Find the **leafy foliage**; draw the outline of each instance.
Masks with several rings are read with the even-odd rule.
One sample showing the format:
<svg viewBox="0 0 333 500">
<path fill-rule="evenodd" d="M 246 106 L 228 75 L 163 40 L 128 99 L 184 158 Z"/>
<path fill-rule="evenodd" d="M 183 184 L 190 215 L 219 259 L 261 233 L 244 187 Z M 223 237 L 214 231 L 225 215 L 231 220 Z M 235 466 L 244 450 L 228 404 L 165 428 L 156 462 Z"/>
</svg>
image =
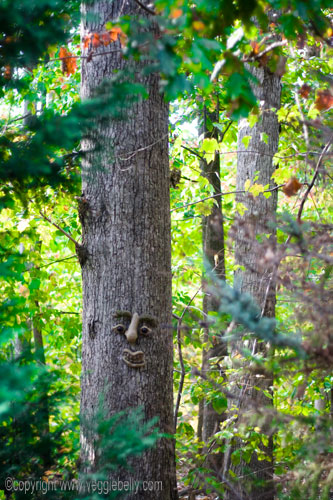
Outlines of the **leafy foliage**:
<svg viewBox="0 0 333 500">
<path fill-rule="evenodd" d="M 191 487 L 222 494 L 230 487 L 227 478 L 218 476 L 207 456 L 223 454 L 232 440 L 241 439 L 244 447 L 232 456 L 233 463 L 251 460 L 268 438 L 262 430 L 268 425 L 274 434 L 276 485 L 280 499 L 315 498 L 325 500 L 331 495 L 332 471 L 331 423 L 332 403 L 332 321 L 330 308 L 332 272 L 331 243 L 331 176 L 328 165 L 332 117 L 330 4 L 328 0 L 243 2 L 157 0 L 154 16 L 123 17 L 115 23 L 107 22 L 101 33 L 89 33 L 81 42 L 91 62 L 100 48 L 122 50 L 122 57 L 141 61 L 145 72 L 161 73 L 161 89 L 171 103 L 170 160 L 178 175 L 171 191 L 173 264 L 173 301 L 175 315 L 184 317 L 179 331 L 185 366 L 175 359 L 175 388 L 178 392 L 183 368 L 185 381 L 178 417 L 178 458 L 183 481 Z M 138 99 L 147 97 L 145 89 L 136 83 L 134 72 L 120 73 L 111 81 L 104 83 L 93 98 L 79 104 L 79 73 L 81 61 L 78 32 L 79 8 L 77 0 L 3 0 L 0 7 L 1 40 L 0 45 L 1 116 L 0 157 L 0 280 L 3 298 L 0 308 L 1 329 L 0 398 L 1 432 L 0 472 L 1 484 L 9 474 L 19 479 L 61 476 L 67 480 L 77 476 L 80 361 L 80 271 L 73 243 L 41 216 L 40 210 L 78 241 L 81 235 L 74 195 L 79 194 L 80 141 L 85 140 L 94 151 L 102 146 L 96 130 L 108 120 L 126 120 L 126 110 Z M 221 177 L 225 240 L 232 239 L 234 222 L 246 207 L 235 204 L 235 186 L 237 119 L 246 117 L 251 127 L 260 120 L 259 105 L 254 98 L 248 64 L 266 67 L 283 77 L 282 105 L 277 114 L 282 129 L 273 180 L 284 187 L 279 191 L 279 209 L 287 213 L 279 218 L 277 250 L 272 251 L 263 234 L 260 241 L 251 241 L 253 251 L 265 256 L 261 265 L 275 265 L 277 276 L 277 303 L 276 320 L 265 318 L 254 301 L 231 284 L 235 268 L 232 243 L 226 248 L 226 283 L 206 272 L 211 291 L 220 301 L 220 313 L 203 316 L 201 217 L 209 213 L 214 202 L 211 186 L 200 170 L 200 164 L 218 153 L 221 158 Z M 225 414 L 231 400 L 229 379 L 236 375 L 274 376 L 273 399 L 275 408 L 250 408 L 242 423 L 229 413 L 209 444 L 194 438 L 200 400 L 212 404 L 216 411 Z M 118 466 L 125 467 L 129 458 L 153 446 L 160 437 L 150 425 L 143 425 L 138 415 L 120 416 L 90 424 L 100 445 L 105 470 L 101 476 L 88 476 L 87 481 L 102 480 Z M 208 124 L 219 131 L 219 139 L 199 141 L 196 132 L 204 106 L 213 110 L 220 103 L 220 122 Z M 218 349 L 215 339 L 230 343 L 243 341 L 239 358 L 232 360 Z M 215 349 L 210 378 L 200 372 L 202 349 Z M 270 346 L 269 355 L 252 354 L 246 343 L 253 338 Z M 250 178 L 245 188 L 254 197 L 269 196 L 268 189 Z M 35 330 L 43 334 L 45 367 L 33 335 Z M 244 149 L 251 155 L 251 138 L 244 141 Z M 102 492 L 105 497 L 114 498 L 119 492 Z M 203 331 L 208 327 L 209 341 L 203 341 Z M 63 496 L 73 497 L 76 492 L 63 492 Z M 304 197 L 313 178 L 313 189 Z M 279 12 L 272 21 L 271 12 Z"/>
</svg>

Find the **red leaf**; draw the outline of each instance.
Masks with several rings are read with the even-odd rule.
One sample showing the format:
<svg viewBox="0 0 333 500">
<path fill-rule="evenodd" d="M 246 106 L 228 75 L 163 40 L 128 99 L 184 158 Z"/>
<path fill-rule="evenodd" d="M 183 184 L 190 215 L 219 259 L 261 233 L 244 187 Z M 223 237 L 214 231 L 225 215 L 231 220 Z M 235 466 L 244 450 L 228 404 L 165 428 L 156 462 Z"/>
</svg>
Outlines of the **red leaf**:
<svg viewBox="0 0 333 500">
<path fill-rule="evenodd" d="M 333 105 L 333 96 L 329 90 L 325 89 L 326 90 L 320 90 L 318 91 L 315 103 L 315 107 L 320 111 L 326 110 L 330 109 Z"/>
<path fill-rule="evenodd" d="M 95 48 L 99 47 L 101 44 L 101 42 L 100 37 L 98 33 L 93 33 L 92 38 L 92 46 Z"/>
<path fill-rule="evenodd" d="M 110 44 L 112 40 L 111 41 L 111 37 L 110 32 L 106 32 L 108 33 L 103 33 L 101 36 L 102 42 L 104 46 L 106 46 Z"/>
<path fill-rule="evenodd" d="M 299 93 L 301 96 L 302 97 L 306 99 L 308 98 L 311 90 L 311 87 L 307 84 L 303 84 L 301 88 L 299 89 Z"/>
<path fill-rule="evenodd" d="M 299 190 L 302 186 L 302 185 L 295 177 L 291 177 L 283 187 L 282 189 L 285 195 L 289 197 L 294 196 Z"/>
</svg>

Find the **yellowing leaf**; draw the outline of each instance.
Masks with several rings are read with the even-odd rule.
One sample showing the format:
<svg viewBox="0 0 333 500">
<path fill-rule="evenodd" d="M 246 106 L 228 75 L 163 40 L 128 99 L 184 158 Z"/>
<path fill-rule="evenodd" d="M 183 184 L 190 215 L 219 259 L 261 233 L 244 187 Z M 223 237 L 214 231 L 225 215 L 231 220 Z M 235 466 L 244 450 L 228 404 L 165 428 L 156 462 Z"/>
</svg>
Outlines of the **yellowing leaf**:
<svg viewBox="0 0 333 500">
<path fill-rule="evenodd" d="M 201 31 L 205 28 L 205 24 L 201 21 L 194 21 L 192 25 L 195 30 L 197 31 Z"/>
<path fill-rule="evenodd" d="M 243 204 L 244 203 L 238 202 L 236 205 L 236 210 L 239 214 L 240 216 L 244 215 L 245 211 L 249 209 Z"/>
<path fill-rule="evenodd" d="M 210 215 L 212 210 L 213 200 L 206 200 L 208 201 L 198 204 L 196 211 L 202 215 L 204 216 L 208 216 Z"/>
<path fill-rule="evenodd" d="M 263 185 L 261 184 L 253 184 L 248 191 L 254 196 L 256 197 L 265 190 Z"/>
<path fill-rule="evenodd" d="M 219 145 L 216 139 L 205 138 L 201 146 L 200 151 L 204 153 L 204 155 L 203 155 L 205 159 L 208 163 L 214 160 L 215 154 L 215 152 L 219 150 Z"/>
<path fill-rule="evenodd" d="M 248 191 L 251 185 L 251 180 L 249 179 L 247 179 L 244 184 L 244 190 L 247 191 Z"/>
</svg>

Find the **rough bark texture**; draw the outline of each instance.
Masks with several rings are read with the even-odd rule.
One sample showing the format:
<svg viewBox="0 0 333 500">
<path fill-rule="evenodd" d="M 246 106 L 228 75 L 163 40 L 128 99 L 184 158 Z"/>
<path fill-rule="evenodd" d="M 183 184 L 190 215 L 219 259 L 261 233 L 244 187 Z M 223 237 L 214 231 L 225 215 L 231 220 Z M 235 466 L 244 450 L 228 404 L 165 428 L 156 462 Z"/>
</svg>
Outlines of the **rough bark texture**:
<svg viewBox="0 0 333 500">
<path fill-rule="evenodd" d="M 212 208 L 211 213 L 207 216 L 203 216 L 202 221 L 202 230 L 203 254 L 205 261 L 209 263 L 210 268 L 215 268 L 216 275 L 225 280 L 224 239 L 222 208 L 222 202 L 221 197 L 218 197 Z M 223 417 L 215 411 L 211 404 L 204 403 L 199 409 L 202 413 L 202 440 L 207 443 L 214 434 L 219 429 L 219 425 Z M 214 158 L 211 162 L 202 161 L 201 164 L 202 173 L 208 180 L 213 188 L 213 194 L 217 194 L 221 193 L 220 169 L 220 155 L 216 153 Z M 203 120 L 200 132 L 203 138 L 213 138 L 219 141 L 220 139 L 218 129 L 212 126 L 212 123 L 219 123 L 219 109 L 217 104 L 216 110 L 210 113 L 205 106 L 203 110 Z M 210 358 L 219 355 L 223 355 L 224 348 L 216 337 L 216 344 L 211 347 L 208 351 L 203 350 L 202 370 L 204 374 L 209 376 L 210 366 Z M 219 304 L 215 297 L 206 293 L 203 302 L 203 310 L 207 315 L 209 311 L 219 311 Z M 204 334 L 205 343 L 212 343 L 207 328 Z M 209 121 L 211 126 L 207 126 Z"/>
<path fill-rule="evenodd" d="M 275 231 L 271 225 L 275 220 L 277 201 L 277 190 L 267 199 L 261 194 L 257 197 L 247 194 L 237 194 L 237 201 L 242 203 L 248 208 L 238 222 L 235 244 L 235 263 L 245 267 L 245 271 L 238 272 L 236 276 L 237 284 L 242 290 L 251 293 L 262 309 L 264 316 L 275 317 L 275 290 L 274 265 L 266 259 L 268 246 L 264 244 L 261 250 L 255 237 L 260 234 L 270 234 L 269 245 L 274 252 L 275 240 Z M 238 139 L 238 151 L 245 151 L 238 154 L 236 190 L 243 190 L 247 179 L 253 180 L 257 172 L 260 177 L 254 182 L 275 187 L 271 177 L 275 168 L 272 159 L 277 150 L 279 137 L 279 126 L 276 114 L 271 108 L 279 109 L 281 86 L 279 77 L 273 74 L 266 68 L 259 68 L 250 69 L 259 82 L 253 89 L 260 103 L 260 119 L 251 129 L 245 121 L 240 123 Z M 236 485 L 237 491 L 228 492 L 226 499 L 246 498 L 252 500 L 274 500 L 273 477 L 273 461 L 272 439 L 270 435 L 268 447 L 262 447 L 270 459 L 259 461 L 255 453 L 248 464 L 243 461 L 235 467 L 230 461 L 230 453 L 243 445 L 239 443 L 229 450 L 225 471 L 230 467 L 239 479 Z M 243 379 L 235 381 L 233 391 L 237 397 L 236 405 L 239 409 L 236 427 L 240 424 L 244 412 L 271 405 L 272 401 L 260 391 L 253 389 L 253 385 L 269 391 L 274 381 L 270 377 L 261 379 L 246 374 Z M 254 353 L 264 349 L 263 344 L 253 341 L 247 346 Z M 252 136 L 247 152 L 242 141 L 245 136 Z M 268 135 L 267 145 L 264 140 L 263 133 Z M 262 432 L 269 432 L 268 427 L 262 428 Z M 232 355 L 237 354 L 237 345 Z"/>
<path fill-rule="evenodd" d="M 97 130 L 104 144 L 100 154 L 90 154 L 84 162 L 82 187 L 85 210 L 81 215 L 83 231 L 83 244 L 87 252 L 87 260 L 82 264 L 83 296 L 82 395 L 81 412 L 84 417 L 92 418 L 98 410 L 99 396 L 103 395 L 103 404 L 109 416 L 125 409 L 143 407 L 146 420 L 158 416 L 161 431 L 173 433 L 172 411 L 173 407 L 173 351 L 171 321 L 171 270 L 168 145 L 168 107 L 159 91 L 159 77 L 155 74 L 143 77 L 139 66 L 136 80 L 146 85 L 150 97 L 132 106 L 127 121 L 112 121 Z M 139 491 L 136 495 L 130 494 L 125 498 L 170 500 L 177 499 L 174 456 L 174 446 L 171 440 L 163 439 L 152 449 L 131 462 L 133 470 L 123 473 L 123 480 L 162 481 L 163 491 Z M 82 98 L 89 97 L 103 80 L 108 78 L 117 70 L 131 64 L 119 52 L 82 61 Z M 103 32 L 105 23 L 116 19 L 120 15 L 145 14 L 133 1 L 116 0 L 112 2 L 98 0 L 90 7 L 83 5 L 83 12 L 94 12 L 98 16 L 86 18 L 83 23 L 83 35 L 94 32 Z M 159 323 L 148 336 L 139 335 L 135 343 L 129 343 L 125 335 L 111 329 L 119 323 L 126 323 L 126 318 L 120 319 L 113 316 L 116 310 L 153 316 Z M 97 450 L 88 431 L 83 426 L 81 435 L 82 461 L 88 460 L 92 470 L 96 467 Z M 123 350 L 144 352 L 146 366 L 139 368 L 128 366 L 123 359 Z M 97 52 L 108 52 L 111 47 L 98 47 Z M 121 48 L 118 41 L 111 48 Z"/>
</svg>

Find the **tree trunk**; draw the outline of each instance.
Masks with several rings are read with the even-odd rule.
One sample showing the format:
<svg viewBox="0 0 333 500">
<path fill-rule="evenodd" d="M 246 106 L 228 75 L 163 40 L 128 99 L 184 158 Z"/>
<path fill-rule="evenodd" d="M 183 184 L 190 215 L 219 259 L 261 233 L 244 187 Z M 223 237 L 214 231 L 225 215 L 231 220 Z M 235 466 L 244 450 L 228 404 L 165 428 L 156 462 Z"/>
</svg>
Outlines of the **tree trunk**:
<svg viewBox="0 0 333 500">
<path fill-rule="evenodd" d="M 245 270 L 237 272 L 235 278 L 235 286 L 241 287 L 242 291 L 250 293 L 256 300 L 262 309 L 262 314 L 269 317 L 275 317 L 275 273 L 274 250 L 276 239 L 276 231 L 273 227 L 275 222 L 277 201 L 277 191 L 273 191 L 268 199 L 261 194 L 255 197 L 248 193 L 237 195 L 237 201 L 242 203 L 249 209 L 239 218 L 235 241 L 235 263 L 244 266 Z M 276 186 L 271 178 L 275 167 L 272 160 L 278 148 L 279 126 L 276 114 L 272 108 L 278 109 L 280 105 L 281 84 L 279 76 L 272 74 L 266 67 L 251 68 L 252 73 L 258 80 L 258 84 L 254 86 L 254 92 L 260 103 L 260 115 L 258 121 L 251 129 L 246 122 L 240 122 L 238 140 L 238 156 L 236 190 L 243 190 L 247 179 L 264 185 L 269 184 L 270 188 Z M 273 456 L 272 437 L 267 424 L 260 430 L 268 435 L 268 446 L 260 446 L 266 454 L 268 460 L 259 460 L 254 452 L 248 464 L 242 460 L 235 467 L 230 460 L 231 452 L 243 446 L 239 441 L 229 451 L 224 472 L 229 468 L 235 473 L 238 479 L 236 485 L 237 493 L 229 491 L 226 499 L 245 498 L 251 500 L 270 500 L 274 499 L 273 474 Z M 242 420 L 242 416 L 245 412 L 272 405 L 272 400 L 263 394 L 264 389 L 270 393 L 273 383 L 272 377 L 260 378 L 247 374 L 240 380 L 234 381 L 233 392 L 236 397 L 236 405 L 239 409 L 236 427 Z M 268 350 L 263 344 L 254 340 L 247 347 L 254 353 Z M 256 235 L 270 234 L 267 243 L 259 246 Z M 246 135 L 251 137 L 247 152 L 242 140 Z M 242 345 L 238 344 L 234 348 L 232 359 L 241 349 Z M 255 390 L 253 386 L 259 387 L 261 391 Z M 258 180 L 253 179 L 258 174 Z"/>
<path fill-rule="evenodd" d="M 96 132 L 104 143 L 101 152 L 89 153 L 84 162 L 82 173 L 82 201 L 86 209 L 81 214 L 83 241 L 87 254 L 86 262 L 82 261 L 83 301 L 82 387 L 81 412 L 84 418 L 94 418 L 98 410 L 101 394 L 104 408 L 109 417 L 125 409 L 142 407 L 146 421 L 158 416 L 160 430 L 171 434 L 173 430 L 173 350 L 171 322 L 171 256 L 168 143 L 168 107 L 159 90 L 159 75 L 142 76 L 142 64 L 123 59 L 121 51 L 82 61 L 82 98 L 90 97 L 101 82 L 131 64 L 136 70 L 137 81 L 146 86 L 150 98 L 132 105 L 126 121 L 114 120 L 97 127 Z M 162 481 L 162 491 L 139 491 L 138 495 L 130 494 L 125 498 L 170 500 L 177 498 L 175 469 L 174 445 L 171 439 L 161 439 L 157 446 L 131 462 L 132 470 L 125 474 L 124 479 L 142 481 Z M 105 23 L 116 20 L 120 15 L 142 15 L 145 11 L 133 2 L 116 0 L 112 2 L 97 1 L 89 5 L 83 4 L 83 14 L 90 14 L 83 19 L 83 35 L 103 32 Z M 98 453 L 94 446 L 93 437 L 83 425 L 81 435 L 82 459 L 89 462 L 91 470 L 96 470 Z M 101 46 L 95 52 L 109 52 L 110 48 Z M 120 49 L 119 41 L 111 46 Z"/>
<path fill-rule="evenodd" d="M 210 214 L 202 217 L 202 232 L 203 252 L 204 260 L 208 263 L 210 268 L 214 268 L 218 277 L 225 280 L 224 239 L 222 208 L 222 204 L 221 197 L 217 197 L 215 201 Z M 206 444 L 218 429 L 223 417 L 215 411 L 211 404 L 205 401 L 198 410 L 202 412 L 202 418 L 200 414 L 202 422 L 202 439 Z M 201 161 L 201 167 L 202 173 L 208 180 L 213 188 L 213 194 L 217 194 L 221 193 L 220 169 L 220 155 L 217 153 L 212 161 Z M 205 344 L 212 344 L 208 351 L 203 350 L 202 367 L 202 371 L 205 376 L 209 376 L 210 366 L 210 358 L 219 355 L 225 355 L 224 348 L 216 335 L 213 342 L 209 334 L 208 328 L 206 328 L 204 334 L 204 340 Z M 205 105 L 203 109 L 203 120 L 200 132 L 203 138 L 212 138 L 220 141 L 218 130 L 211 124 L 219 122 L 219 108 L 218 104 L 213 112 L 209 112 Z M 203 310 L 206 315 L 211 311 L 219 311 L 219 304 L 213 295 L 205 293 L 203 304 Z"/>
</svg>

